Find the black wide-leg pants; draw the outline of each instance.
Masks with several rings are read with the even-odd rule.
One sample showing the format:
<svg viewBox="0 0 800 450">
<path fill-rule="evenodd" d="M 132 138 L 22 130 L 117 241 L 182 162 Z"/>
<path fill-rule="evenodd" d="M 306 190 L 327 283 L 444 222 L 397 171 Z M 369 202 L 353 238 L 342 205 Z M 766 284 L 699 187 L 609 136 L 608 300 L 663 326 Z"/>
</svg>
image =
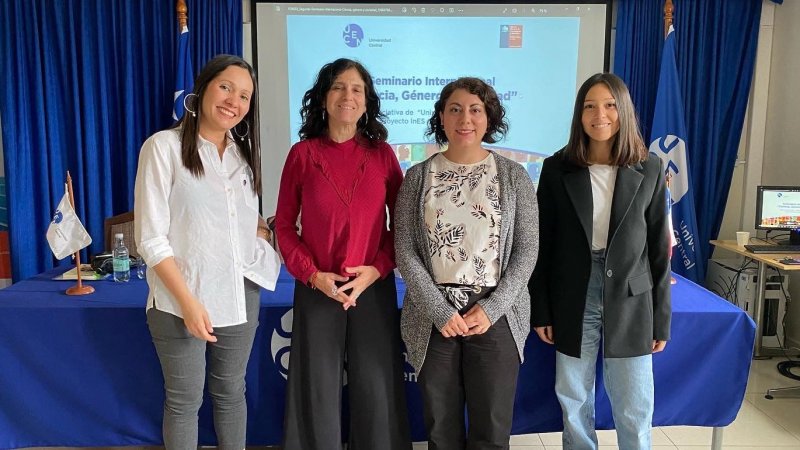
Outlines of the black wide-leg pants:
<svg viewBox="0 0 800 450">
<path fill-rule="evenodd" d="M 517 348 L 509 327 L 507 319 L 504 315 L 482 335 L 446 338 L 433 326 L 423 366 L 417 377 L 423 400 L 425 425 L 429 436 L 428 450 L 508 450 L 517 382 L 520 364 Z M 490 294 L 492 289 L 484 289 L 483 293 L 470 295 L 469 304 L 459 312 L 463 315 L 480 299 Z M 468 425 L 465 421 L 465 406 L 468 420 Z"/>
<path fill-rule="evenodd" d="M 348 450 L 407 450 L 411 449 L 403 375 L 403 364 L 394 273 L 377 281 L 360 295 L 356 306 L 344 312 L 341 304 L 299 282 L 295 284 L 292 338 L 289 368 L 283 450 L 341 450 L 341 411 L 343 378 L 345 371 L 350 409 L 349 438 Z"/>
</svg>

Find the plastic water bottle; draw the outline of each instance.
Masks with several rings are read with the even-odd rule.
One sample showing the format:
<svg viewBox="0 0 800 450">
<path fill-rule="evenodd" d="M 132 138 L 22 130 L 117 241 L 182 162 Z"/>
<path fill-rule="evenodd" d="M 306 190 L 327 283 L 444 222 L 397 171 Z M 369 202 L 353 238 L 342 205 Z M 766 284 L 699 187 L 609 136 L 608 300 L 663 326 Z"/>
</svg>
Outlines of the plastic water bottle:
<svg viewBox="0 0 800 450">
<path fill-rule="evenodd" d="M 113 277 L 115 282 L 128 282 L 130 279 L 130 265 L 129 252 L 123 241 L 123 233 L 115 233 L 115 246 L 113 250 Z"/>
<path fill-rule="evenodd" d="M 145 279 L 146 275 L 146 266 L 143 258 L 140 257 L 138 263 L 136 272 L 139 279 Z"/>
</svg>

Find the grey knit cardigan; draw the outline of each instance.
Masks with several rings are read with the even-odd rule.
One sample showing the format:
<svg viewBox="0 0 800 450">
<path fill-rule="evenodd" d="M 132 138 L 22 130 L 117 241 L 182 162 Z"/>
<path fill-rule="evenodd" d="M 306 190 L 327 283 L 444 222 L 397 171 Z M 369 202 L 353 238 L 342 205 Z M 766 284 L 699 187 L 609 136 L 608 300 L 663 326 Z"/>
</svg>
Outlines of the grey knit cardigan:
<svg viewBox="0 0 800 450">
<path fill-rule="evenodd" d="M 409 169 L 399 191 L 395 212 L 395 245 L 397 265 L 406 285 L 401 322 L 401 333 L 407 349 L 409 362 L 419 373 L 424 361 L 432 328 L 441 329 L 457 310 L 439 291 L 433 279 L 427 231 L 424 221 L 424 194 L 429 187 L 428 176 L 431 158 Z M 525 340 L 530 330 L 530 300 L 528 282 L 535 266 L 538 252 L 538 211 L 534 188 L 529 176 L 521 165 L 491 151 L 495 159 L 499 180 L 501 215 L 499 254 L 501 258 L 501 277 L 493 293 L 479 302 L 493 324 L 505 314 L 522 362 Z"/>
</svg>

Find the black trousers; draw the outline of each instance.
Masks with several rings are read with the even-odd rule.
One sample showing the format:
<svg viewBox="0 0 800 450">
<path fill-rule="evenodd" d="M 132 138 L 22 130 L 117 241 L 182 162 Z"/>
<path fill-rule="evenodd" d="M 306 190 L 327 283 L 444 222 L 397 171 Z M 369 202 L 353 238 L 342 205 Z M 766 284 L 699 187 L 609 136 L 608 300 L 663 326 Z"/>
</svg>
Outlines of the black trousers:
<svg viewBox="0 0 800 450">
<path fill-rule="evenodd" d="M 485 334 L 472 336 L 446 338 L 433 326 L 424 362 L 418 378 L 424 405 L 424 419 L 429 438 L 428 450 L 473 450 L 508 449 L 513 416 L 513 408 L 520 363 L 518 353 L 505 316 L 497 321 Z M 467 307 L 462 310 L 462 315 L 479 299 L 489 294 L 485 291 L 471 296 Z M 469 425 L 467 430 L 464 412 L 465 404 Z"/>
<path fill-rule="evenodd" d="M 377 281 L 360 295 L 357 306 L 344 312 L 341 304 L 299 282 L 295 286 L 292 339 L 289 368 L 283 450 L 322 450 L 342 448 L 342 426 L 341 409 L 343 376 L 345 369 L 350 409 L 349 437 L 348 450 L 411 450 L 404 384 L 402 352 L 394 275 L 390 274 L 385 279 Z"/>
</svg>

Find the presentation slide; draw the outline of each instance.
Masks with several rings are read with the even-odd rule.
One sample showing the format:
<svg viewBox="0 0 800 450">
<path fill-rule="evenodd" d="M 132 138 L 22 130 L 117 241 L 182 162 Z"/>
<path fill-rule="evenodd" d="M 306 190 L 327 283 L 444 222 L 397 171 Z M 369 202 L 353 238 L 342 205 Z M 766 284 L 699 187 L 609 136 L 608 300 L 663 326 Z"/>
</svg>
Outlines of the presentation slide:
<svg viewBox="0 0 800 450">
<path fill-rule="evenodd" d="M 562 147 L 567 142 L 575 91 L 589 75 L 605 70 L 607 63 L 608 8 L 605 1 L 575 4 L 500 4 L 350 4 L 257 3 L 254 39 L 259 78 L 264 184 L 263 206 L 266 215 L 274 211 L 280 174 L 288 148 L 299 139 L 300 111 L 303 95 L 313 84 L 321 65 L 342 57 L 359 60 L 372 74 L 389 134 L 388 141 L 394 148 L 403 171 L 440 150 L 424 133 L 441 88 L 461 75 L 482 78 L 496 90 L 506 110 L 510 127 L 505 139 L 488 147 L 521 163 L 536 183 L 543 159 Z"/>
<path fill-rule="evenodd" d="M 761 217 L 761 226 L 765 227 L 784 228 L 800 228 L 800 189 L 795 190 L 775 191 L 763 190 Z"/>
</svg>

